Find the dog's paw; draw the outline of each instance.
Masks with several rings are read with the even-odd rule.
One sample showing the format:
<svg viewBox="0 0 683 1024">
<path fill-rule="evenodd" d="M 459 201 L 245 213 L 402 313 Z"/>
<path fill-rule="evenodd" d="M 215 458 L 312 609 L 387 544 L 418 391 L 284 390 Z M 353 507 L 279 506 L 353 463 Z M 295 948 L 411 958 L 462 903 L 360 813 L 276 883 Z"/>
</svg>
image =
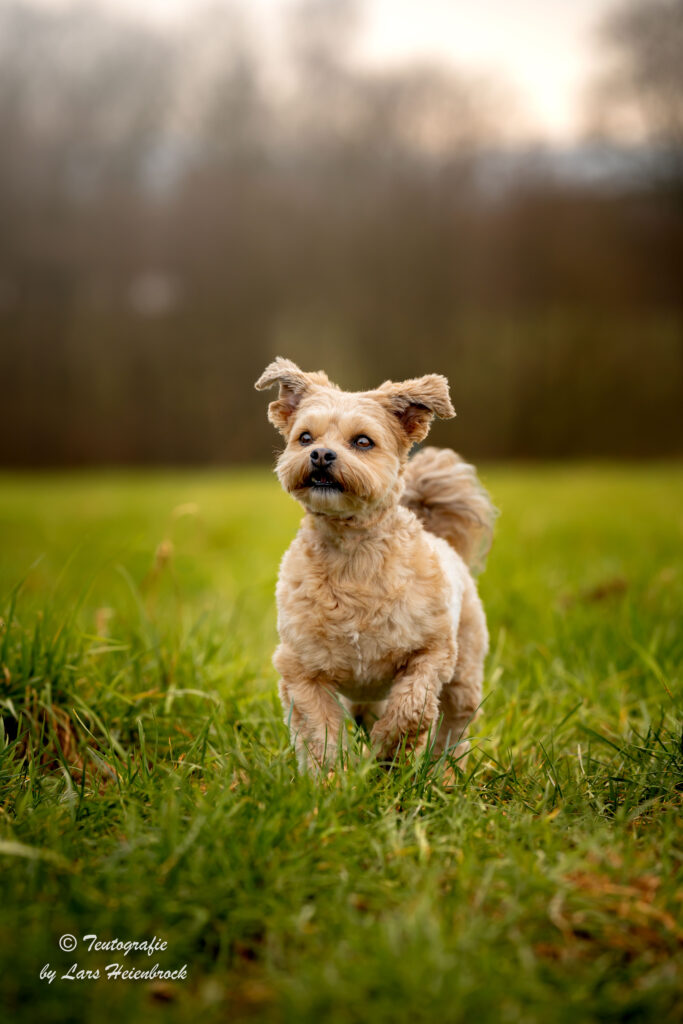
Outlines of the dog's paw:
<svg viewBox="0 0 683 1024">
<path fill-rule="evenodd" d="M 388 761 L 393 760 L 404 753 L 409 754 L 418 748 L 420 744 L 420 737 L 414 739 L 401 733 L 394 728 L 384 727 L 378 721 L 371 731 L 372 748 L 378 760 Z"/>
<path fill-rule="evenodd" d="M 421 731 L 416 734 L 402 733 L 394 728 L 385 725 L 380 721 L 375 724 L 370 734 L 373 751 L 378 760 L 393 760 L 402 755 L 407 757 L 422 754 L 427 747 L 429 740 L 429 731 Z"/>
<path fill-rule="evenodd" d="M 370 737 L 372 750 L 375 756 L 379 760 L 391 760 L 395 755 L 399 747 L 399 737 L 394 728 L 379 720 L 373 726 L 370 733 Z"/>
</svg>

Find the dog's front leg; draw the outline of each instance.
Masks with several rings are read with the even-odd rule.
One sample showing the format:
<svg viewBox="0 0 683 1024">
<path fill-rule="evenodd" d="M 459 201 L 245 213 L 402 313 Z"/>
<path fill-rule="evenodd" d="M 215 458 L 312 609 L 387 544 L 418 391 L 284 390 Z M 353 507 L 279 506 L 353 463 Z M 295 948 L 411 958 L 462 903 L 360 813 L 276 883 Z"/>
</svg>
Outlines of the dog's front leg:
<svg viewBox="0 0 683 1024">
<path fill-rule="evenodd" d="M 286 721 L 289 725 L 291 738 L 302 770 L 309 768 L 315 771 L 333 767 L 336 761 L 344 726 L 344 710 L 335 695 L 322 683 L 314 679 L 293 678 L 282 675 L 279 690 Z"/>
<path fill-rule="evenodd" d="M 301 769 L 310 769 L 317 771 L 334 766 L 344 730 L 345 711 L 342 703 L 325 681 L 306 673 L 296 656 L 283 645 L 276 651 L 273 662 L 281 674 L 279 691 L 285 717 Z"/>
<path fill-rule="evenodd" d="M 395 681 L 390 693 L 385 710 L 371 730 L 371 739 L 379 758 L 392 758 L 404 741 L 408 749 L 421 752 L 426 746 L 429 739 L 435 737 L 439 708 L 439 694 L 452 669 L 456 653 L 441 648 L 432 651 L 426 650 L 415 653 Z"/>
</svg>

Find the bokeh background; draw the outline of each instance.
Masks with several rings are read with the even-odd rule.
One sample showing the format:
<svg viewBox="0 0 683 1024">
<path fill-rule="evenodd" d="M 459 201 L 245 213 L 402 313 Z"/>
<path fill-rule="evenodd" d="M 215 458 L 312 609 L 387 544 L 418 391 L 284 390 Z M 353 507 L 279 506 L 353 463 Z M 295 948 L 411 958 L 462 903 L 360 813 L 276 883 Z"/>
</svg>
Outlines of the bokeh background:
<svg viewBox="0 0 683 1024">
<path fill-rule="evenodd" d="M 349 389 L 434 370 L 449 375 L 459 418 L 444 437 L 471 458 L 679 456 L 683 448 L 683 5 L 681 0 L 543 2 L 539 0 L 421 0 L 255 0 L 238 2 L 6 0 L 0 5 L 0 375 L 2 386 L 1 465 L 227 464 L 268 460 L 275 439 L 252 383 L 274 354 L 287 355 L 309 369 L 323 367 Z"/>
</svg>

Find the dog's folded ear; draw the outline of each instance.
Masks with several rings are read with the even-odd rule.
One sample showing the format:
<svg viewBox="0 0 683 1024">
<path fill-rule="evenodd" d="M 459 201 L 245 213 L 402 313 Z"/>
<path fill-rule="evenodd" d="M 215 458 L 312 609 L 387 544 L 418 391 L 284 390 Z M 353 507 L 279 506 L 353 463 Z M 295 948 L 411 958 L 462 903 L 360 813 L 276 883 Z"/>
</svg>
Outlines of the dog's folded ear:
<svg viewBox="0 0 683 1024">
<path fill-rule="evenodd" d="M 454 417 L 455 413 L 450 397 L 448 380 L 444 376 L 436 374 L 430 374 L 422 377 L 399 382 L 386 381 L 375 392 L 381 402 L 395 415 L 411 445 L 424 439 L 429 431 L 434 416 L 445 419 Z"/>
<path fill-rule="evenodd" d="M 324 372 L 320 371 L 309 373 L 303 371 L 292 361 L 278 356 L 273 362 L 269 364 L 255 384 L 256 390 L 264 390 L 279 384 L 279 395 L 277 400 L 269 404 L 268 417 L 271 423 L 284 434 L 288 432 L 291 419 L 302 399 L 315 386 L 332 386 Z"/>
</svg>

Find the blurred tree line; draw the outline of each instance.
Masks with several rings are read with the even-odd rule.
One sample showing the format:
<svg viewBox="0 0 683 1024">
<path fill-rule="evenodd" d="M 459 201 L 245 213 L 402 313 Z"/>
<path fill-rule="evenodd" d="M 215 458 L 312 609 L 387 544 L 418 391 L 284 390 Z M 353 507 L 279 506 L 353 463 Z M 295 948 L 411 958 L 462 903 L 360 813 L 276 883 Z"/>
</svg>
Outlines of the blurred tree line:
<svg viewBox="0 0 683 1024">
<path fill-rule="evenodd" d="M 516 151 L 511 127 L 518 116 L 501 84 L 423 65 L 380 71 L 364 69 L 352 57 L 358 5 L 307 0 L 290 7 L 281 27 L 279 58 L 273 60 L 240 6 L 196 14 L 182 32 L 156 29 L 93 6 L 47 9 L 9 0 L 0 9 L 0 369 L 4 428 L 0 433 L 0 461 L 6 465 L 262 461 L 275 440 L 252 382 L 274 354 L 288 355 L 308 368 L 324 367 L 349 389 L 434 370 L 449 375 L 459 418 L 444 436 L 472 457 L 680 454 L 683 369 L 683 61 L 683 2 L 623 3 L 602 27 L 604 74 L 596 83 L 591 103 L 593 147 L 609 172 L 585 174 L 586 150 L 576 153 L 573 168 L 544 154 Z M 626 150 L 609 142 L 626 124 L 634 139 Z"/>
</svg>

